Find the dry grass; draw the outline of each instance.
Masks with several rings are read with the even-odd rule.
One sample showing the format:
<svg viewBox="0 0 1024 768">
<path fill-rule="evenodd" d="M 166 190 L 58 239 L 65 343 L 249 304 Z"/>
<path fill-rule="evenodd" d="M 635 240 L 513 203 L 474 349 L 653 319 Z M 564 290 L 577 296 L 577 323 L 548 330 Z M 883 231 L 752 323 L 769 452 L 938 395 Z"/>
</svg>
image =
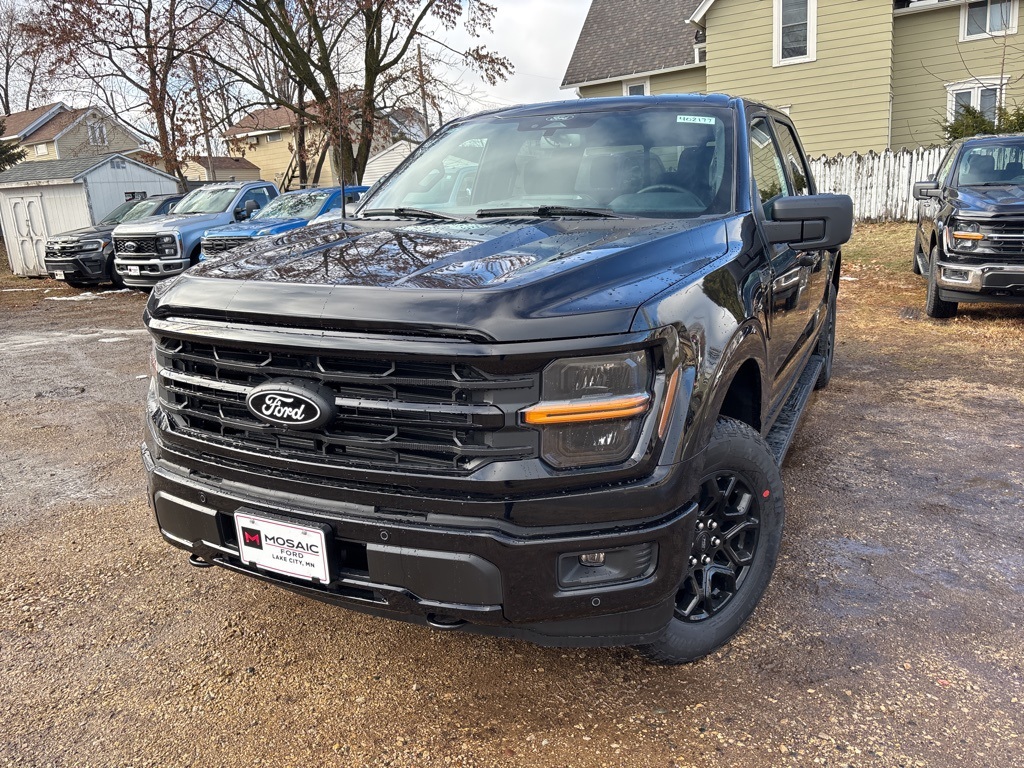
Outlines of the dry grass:
<svg viewBox="0 0 1024 768">
<path fill-rule="evenodd" d="M 853 238 L 843 251 L 844 264 L 840 295 L 840 337 L 852 341 L 867 341 L 868 345 L 854 344 L 849 352 L 856 354 L 856 349 L 864 350 L 866 354 L 881 354 L 908 371 L 923 373 L 939 368 L 955 367 L 958 360 L 970 360 L 971 367 L 983 367 L 1000 379 L 1009 376 L 1020 379 L 1019 362 L 1024 355 L 1024 306 L 989 304 L 962 304 L 956 319 L 940 321 L 929 319 L 924 312 L 926 285 L 924 278 L 911 273 L 914 224 L 862 224 L 857 227 Z"/>
</svg>

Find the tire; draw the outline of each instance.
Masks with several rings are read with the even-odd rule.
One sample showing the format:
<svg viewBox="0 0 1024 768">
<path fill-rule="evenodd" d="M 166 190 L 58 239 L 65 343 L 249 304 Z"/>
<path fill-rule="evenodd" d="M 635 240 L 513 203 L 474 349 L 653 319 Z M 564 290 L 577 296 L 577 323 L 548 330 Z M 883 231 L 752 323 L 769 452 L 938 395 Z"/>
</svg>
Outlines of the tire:
<svg viewBox="0 0 1024 768">
<path fill-rule="evenodd" d="M 948 319 L 956 316 L 958 309 L 958 303 L 946 301 L 939 297 L 936 282 L 936 273 L 939 256 L 939 249 L 936 245 L 931 251 L 928 267 L 928 278 L 925 309 L 927 316 L 936 319 Z"/>
<path fill-rule="evenodd" d="M 706 450 L 706 464 L 696 501 L 700 507 L 695 541 L 689 557 L 689 566 L 677 593 L 676 611 L 661 640 L 637 648 L 655 663 L 678 664 L 691 662 L 706 656 L 729 641 L 753 613 L 771 577 L 779 553 L 784 521 L 784 496 L 780 470 L 769 448 L 754 428 L 732 419 L 719 417 Z"/>
<path fill-rule="evenodd" d="M 924 252 L 920 237 L 921 237 L 920 228 L 918 227 L 915 233 L 915 238 L 912 256 L 912 274 L 922 275 L 920 259 Z"/>
<path fill-rule="evenodd" d="M 115 267 L 113 254 L 108 260 L 108 276 L 110 281 L 115 289 L 119 290 L 125 287 L 124 279 L 117 271 Z"/>
<path fill-rule="evenodd" d="M 826 321 L 818 340 L 816 354 L 824 357 L 824 364 L 814 385 L 815 391 L 825 388 L 831 381 L 835 347 L 836 318 L 837 310 L 837 292 L 835 286 L 830 283 L 828 300 Z"/>
</svg>

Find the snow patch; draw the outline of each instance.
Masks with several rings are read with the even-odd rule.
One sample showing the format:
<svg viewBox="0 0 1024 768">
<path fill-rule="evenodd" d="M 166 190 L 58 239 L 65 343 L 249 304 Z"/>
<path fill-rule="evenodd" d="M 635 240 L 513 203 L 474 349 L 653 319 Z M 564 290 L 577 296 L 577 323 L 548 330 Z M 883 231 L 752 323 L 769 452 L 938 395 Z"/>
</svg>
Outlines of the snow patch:
<svg viewBox="0 0 1024 768">
<path fill-rule="evenodd" d="M 857 281 L 860 279 L 859 278 L 847 276 L 841 276 L 840 279 L 842 281 Z"/>
<path fill-rule="evenodd" d="M 21 292 L 38 291 L 44 289 L 38 288 L 10 288 L 8 289 L 0 289 L 0 292 Z"/>
</svg>

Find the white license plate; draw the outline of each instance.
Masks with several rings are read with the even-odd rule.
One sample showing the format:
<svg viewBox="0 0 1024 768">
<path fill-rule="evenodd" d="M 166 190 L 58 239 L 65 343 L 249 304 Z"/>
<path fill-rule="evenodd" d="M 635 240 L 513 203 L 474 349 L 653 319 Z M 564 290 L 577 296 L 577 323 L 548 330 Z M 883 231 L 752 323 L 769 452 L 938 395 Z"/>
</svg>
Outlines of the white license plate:
<svg viewBox="0 0 1024 768">
<path fill-rule="evenodd" d="M 131 276 L 140 276 L 140 266 L 128 266 L 128 274 Z"/>
<path fill-rule="evenodd" d="M 236 512 L 235 519 L 240 556 L 243 563 L 279 573 L 312 581 L 329 582 L 328 558 L 324 530 L 250 515 L 244 512 Z"/>
<path fill-rule="evenodd" d="M 54 274 L 55 279 L 60 280 L 64 280 L 65 278 L 65 273 L 62 271 L 55 271 Z"/>
</svg>

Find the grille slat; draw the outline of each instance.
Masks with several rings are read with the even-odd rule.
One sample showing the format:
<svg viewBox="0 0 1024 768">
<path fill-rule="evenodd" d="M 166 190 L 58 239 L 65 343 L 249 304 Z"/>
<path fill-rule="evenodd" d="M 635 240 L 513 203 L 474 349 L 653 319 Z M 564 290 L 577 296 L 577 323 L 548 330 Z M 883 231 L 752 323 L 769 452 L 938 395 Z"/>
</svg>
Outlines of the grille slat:
<svg viewBox="0 0 1024 768">
<path fill-rule="evenodd" d="M 209 237 L 202 240 L 202 248 L 205 254 L 219 254 L 246 244 L 252 241 L 252 237 Z"/>
<path fill-rule="evenodd" d="M 396 470 L 467 473 L 491 461 L 521 459 L 536 456 L 536 434 L 517 425 L 513 414 L 536 399 L 539 374 L 493 374 L 463 363 L 423 362 L 280 350 L 256 351 L 227 345 L 160 338 L 157 345 L 161 405 L 168 417 L 171 429 L 183 435 L 249 451 L 268 452 L 277 457 L 336 466 L 365 466 Z M 335 392 L 336 417 L 323 428 L 304 431 L 271 426 L 257 419 L 244 404 L 251 388 L 276 378 L 305 379 L 328 386 Z"/>
<path fill-rule="evenodd" d="M 991 262 L 993 256 L 999 257 L 999 262 L 1014 263 L 1024 263 L 1024 219 L 1016 218 L 1002 218 L 990 220 L 973 220 L 961 219 L 960 221 L 978 224 L 978 231 L 987 237 L 980 242 L 977 247 L 960 255 L 961 260 L 972 263 L 980 263 Z"/>
</svg>

